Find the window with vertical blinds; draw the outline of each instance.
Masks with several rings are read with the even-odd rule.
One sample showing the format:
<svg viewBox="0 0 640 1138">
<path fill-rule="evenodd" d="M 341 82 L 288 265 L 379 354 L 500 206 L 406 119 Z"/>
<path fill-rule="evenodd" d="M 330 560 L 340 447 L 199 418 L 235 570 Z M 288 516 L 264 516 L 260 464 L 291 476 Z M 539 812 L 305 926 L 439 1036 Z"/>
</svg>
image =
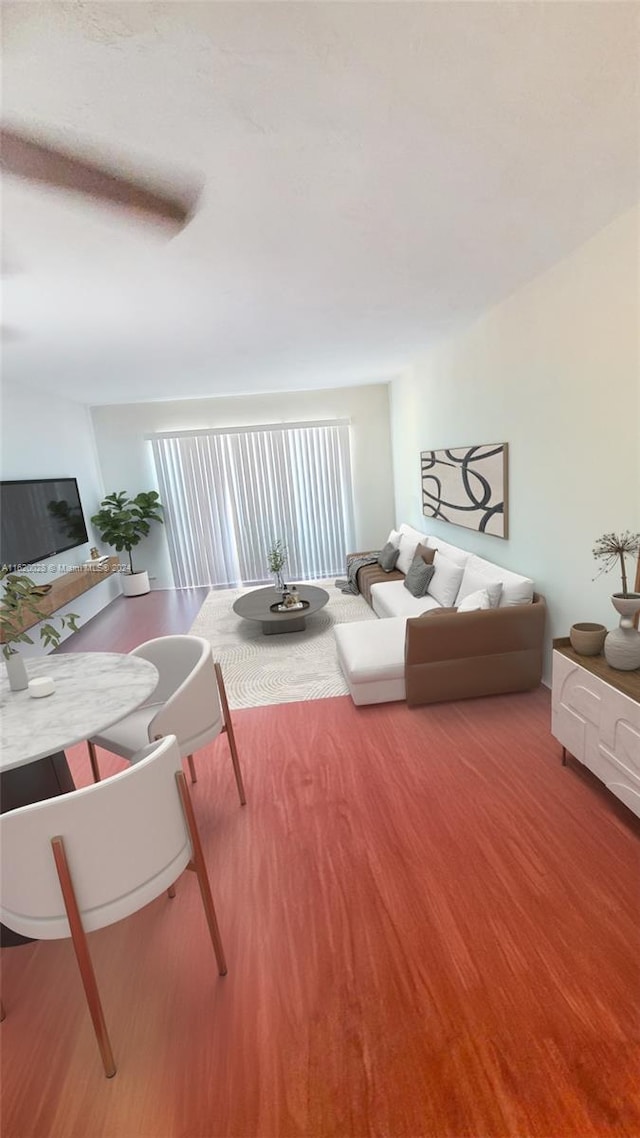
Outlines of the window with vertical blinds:
<svg viewBox="0 0 640 1138">
<path fill-rule="evenodd" d="M 270 581 L 266 552 L 277 537 L 285 542 L 288 552 L 285 574 L 292 581 L 313 580 L 344 572 L 345 552 L 353 546 L 353 518 L 349 423 L 339 422 L 257 427 L 227 431 L 189 432 L 156 435 L 150 437 L 165 514 L 167 536 L 175 583 L 179 587 L 206 585 L 222 587 Z"/>
</svg>

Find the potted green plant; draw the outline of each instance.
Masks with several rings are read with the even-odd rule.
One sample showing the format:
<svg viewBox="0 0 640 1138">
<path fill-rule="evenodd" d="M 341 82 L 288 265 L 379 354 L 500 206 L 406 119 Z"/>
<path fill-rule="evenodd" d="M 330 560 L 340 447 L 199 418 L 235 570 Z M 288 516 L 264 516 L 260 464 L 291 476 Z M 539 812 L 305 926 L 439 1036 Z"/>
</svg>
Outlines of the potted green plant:
<svg viewBox="0 0 640 1138">
<path fill-rule="evenodd" d="M 21 643 L 35 643 L 24 626 L 31 628 L 38 622 L 45 621 L 39 628 L 39 635 L 45 646 L 57 647 L 60 643 L 62 631 L 66 626 L 72 631 L 77 631 L 78 614 L 68 613 L 48 619 L 41 607 L 43 588 L 26 575 L 13 572 L 5 565 L 0 570 L 0 582 L 2 589 L 2 597 L 0 605 L 0 630 L 2 642 L 2 649 L 11 690 L 24 690 L 29 685 L 24 661 L 17 646 Z M 58 627 L 53 621 L 60 622 Z"/>
<path fill-rule="evenodd" d="M 148 571 L 134 569 L 132 551 L 150 531 L 152 521 L 163 523 L 162 513 L 163 509 L 156 491 L 141 492 L 131 498 L 126 491 L 109 493 L 101 502 L 99 511 L 91 517 L 92 524 L 100 531 L 101 539 L 119 552 L 126 550 L 129 558 L 128 572 L 122 578 L 123 591 L 126 596 L 138 596 L 150 592 Z"/>
<path fill-rule="evenodd" d="M 283 579 L 282 572 L 287 559 L 287 547 L 281 539 L 275 539 L 272 543 L 267 552 L 267 562 L 269 570 L 274 576 L 274 586 L 277 592 L 284 592 L 286 587 Z"/>
</svg>

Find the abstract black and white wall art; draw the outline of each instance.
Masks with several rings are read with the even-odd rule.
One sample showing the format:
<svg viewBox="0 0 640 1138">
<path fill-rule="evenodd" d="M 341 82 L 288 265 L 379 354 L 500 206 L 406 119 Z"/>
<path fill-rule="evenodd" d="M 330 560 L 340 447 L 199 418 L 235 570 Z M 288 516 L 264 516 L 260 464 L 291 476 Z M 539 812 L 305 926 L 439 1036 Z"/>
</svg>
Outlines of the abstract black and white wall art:
<svg viewBox="0 0 640 1138">
<path fill-rule="evenodd" d="M 421 452 L 422 505 L 424 515 L 505 539 L 508 535 L 507 475 L 508 443 L 486 444 Z"/>
</svg>

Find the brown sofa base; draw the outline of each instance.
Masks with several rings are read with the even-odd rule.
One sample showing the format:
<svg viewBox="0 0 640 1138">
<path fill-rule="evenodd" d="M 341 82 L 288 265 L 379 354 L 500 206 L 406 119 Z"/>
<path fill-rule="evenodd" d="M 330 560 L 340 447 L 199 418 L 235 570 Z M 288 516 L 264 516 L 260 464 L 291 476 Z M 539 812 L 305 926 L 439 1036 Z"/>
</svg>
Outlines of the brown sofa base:
<svg viewBox="0 0 640 1138">
<path fill-rule="evenodd" d="M 462 660 L 438 662 L 411 666 L 410 673 L 406 669 L 406 700 L 409 708 L 433 703 L 525 691 L 538 687 L 541 679 L 537 652 L 507 653 L 501 656 L 491 655 Z"/>
<path fill-rule="evenodd" d="M 405 647 L 405 679 L 407 704 L 412 707 L 443 701 L 509 693 L 533 689 L 541 683 L 546 605 L 542 596 L 534 594 L 533 603 L 465 613 L 440 610 L 407 621 Z"/>
</svg>

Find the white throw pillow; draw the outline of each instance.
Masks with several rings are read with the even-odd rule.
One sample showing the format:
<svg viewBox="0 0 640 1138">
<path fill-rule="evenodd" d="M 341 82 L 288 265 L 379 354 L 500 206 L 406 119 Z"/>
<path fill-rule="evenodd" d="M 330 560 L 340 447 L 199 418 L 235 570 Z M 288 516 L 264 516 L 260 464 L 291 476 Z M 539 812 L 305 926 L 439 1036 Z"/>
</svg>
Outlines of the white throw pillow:
<svg viewBox="0 0 640 1138">
<path fill-rule="evenodd" d="M 465 567 L 456 564 L 437 550 L 434 557 L 434 564 L 435 570 L 427 591 L 442 607 L 452 607 L 458 592 Z"/>
<path fill-rule="evenodd" d="M 498 607 L 503 589 L 503 585 L 500 579 L 500 569 L 481 559 L 472 556 L 466 564 L 456 603 L 459 609 L 462 601 L 468 596 L 475 593 L 479 590 L 487 590 L 491 607 Z"/>
<path fill-rule="evenodd" d="M 488 609 L 495 606 L 491 604 L 489 593 L 487 588 L 485 588 L 469 594 L 457 607 L 457 612 L 460 613 Z"/>
<path fill-rule="evenodd" d="M 465 567 L 465 571 L 456 604 L 460 603 L 468 594 L 481 588 L 488 589 L 492 607 L 500 607 L 531 602 L 533 594 L 533 581 L 472 554 Z M 496 586 L 500 586 L 498 599 L 494 601 L 493 591 Z"/>
<path fill-rule="evenodd" d="M 399 555 L 396 564 L 396 568 L 405 574 L 408 572 L 417 548 L 418 543 L 414 535 L 408 535 L 401 532 L 399 546 Z"/>
<path fill-rule="evenodd" d="M 401 535 L 399 531 L 392 529 L 387 539 L 386 544 L 392 544 L 395 548 L 399 548 Z"/>
<path fill-rule="evenodd" d="M 464 565 L 468 562 L 471 555 L 466 551 L 459 548 L 445 541 L 440 537 L 430 536 L 423 541 L 427 546 L 442 553 L 452 561 L 457 564 Z"/>
</svg>

